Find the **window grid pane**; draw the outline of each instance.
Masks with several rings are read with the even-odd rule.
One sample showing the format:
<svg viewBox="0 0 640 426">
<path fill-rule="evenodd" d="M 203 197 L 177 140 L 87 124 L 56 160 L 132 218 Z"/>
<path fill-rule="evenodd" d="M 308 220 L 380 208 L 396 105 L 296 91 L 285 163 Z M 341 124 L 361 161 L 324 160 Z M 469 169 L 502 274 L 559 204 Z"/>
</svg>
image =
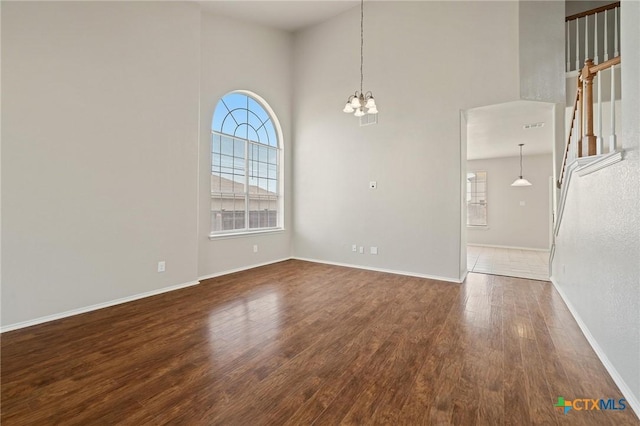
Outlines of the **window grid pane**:
<svg viewBox="0 0 640 426">
<path fill-rule="evenodd" d="M 216 108 L 212 124 L 211 213 L 211 233 L 220 233 L 241 230 L 253 230 L 277 227 L 279 222 L 279 149 L 275 129 L 271 118 L 258 102 L 244 94 L 234 93 L 222 98 Z"/>
<path fill-rule="evenodd" d="M 264 228 L 272 228 L 277 226 L 278 211 L 277 210 L 277 198 L 271 196 L 251 195 L 249 198 L 249 229 Z"/>
<path fill-rule="evenodd" d="M 488 226 L 487 213 L 487 171 L 477 171 L 468 173 L 467 178 L 467 194 L 466 198 L 467 206 L 467 226 Z"/>
</svg>

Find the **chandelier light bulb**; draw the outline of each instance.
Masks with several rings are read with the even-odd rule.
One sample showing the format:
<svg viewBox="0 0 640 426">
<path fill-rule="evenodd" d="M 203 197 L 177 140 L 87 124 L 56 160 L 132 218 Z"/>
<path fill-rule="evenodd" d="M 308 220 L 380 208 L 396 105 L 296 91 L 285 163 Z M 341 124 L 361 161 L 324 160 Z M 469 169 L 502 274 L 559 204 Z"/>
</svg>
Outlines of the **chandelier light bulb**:
<svg viewBox="0 0 640 426">
<path fill-rule="evenodd" d="M 375 105 L 372 107 L 368 108 L 368 109 L 367 113 L 370 114 L 377 114 L 378 112 L 378 111 Z"/>
<path fill-rule="evenodd" d="M 364 113 L 363 108 L 359 108 L 355 111 L 354 115 L 357 117 L 361 117 L 365 115 L 365 111 Z"/>
<path fill-rule="evenodd" d="M 373 96 L 369 97 L 365 105 L 365 107 L 370 108 L 375 108 L 376 106 L 374 98 L 372 97 Z"/>
</svg>

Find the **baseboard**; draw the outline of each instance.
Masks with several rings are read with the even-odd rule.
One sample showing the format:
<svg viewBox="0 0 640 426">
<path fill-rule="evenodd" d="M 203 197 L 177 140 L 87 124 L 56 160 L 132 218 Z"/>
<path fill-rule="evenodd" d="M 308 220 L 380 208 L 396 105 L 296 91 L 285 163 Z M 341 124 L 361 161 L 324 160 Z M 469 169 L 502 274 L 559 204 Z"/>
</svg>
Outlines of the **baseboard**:
<svg viewBox="0 0 640 426">
<path fill-rule="evenodd" d="M 556 247 L 555 243 L 553 243 L 549 254 L 549 265 L 548 263 L 549 274 L 550 278 L 552 275 L 553 266 L 553 262 L 555 255 Z"/>
<path fill-rule="evenodd" d="M 399 275 L 430 279 L 460 284 L 462 282 L 459 278 L 457 279 L 432 275 L 389 269 L 372 267 L 352 264 L 337 262 L 293 256 L 292 259 L 316 263 L 332 265 L 379 272 L 395 274 Z"/>
<path fill-rule="evenodd" d="M 292 259 L 292 257 L 287 257 L 279 259 L 252 265 L 244 266 L 207 275 L 197 278 L 201 281 L 226 275 L 234 273 L 252 269 L 277 263 Z"/>
<path fill-rule="evenodd" d="M 88 306 L 42 317 L 5 326 L 0 327 L 0 333 L 16 330 L 52 321 L 93 311 L 133 301 L 181 289 L 199 284 L 199 280 L 158 289 L 106 302 Z"/>
<path fill-rule="evenodd" d="M 496 245 L 482 244 L 467 243 L 468 246 L 484 247 L 493 248 L 514 249 L 521 250 L 537 251 L 542 252 L 549 252 L 549 249 L 534 248 L 515 246 Z"/>
<path fill-rule="evenodd" d="M 619 150 L 607 154 L 603 154 L 599 155 L 592 161 L 587 164 L 578 167 L 575 171 L 580 177 L 585 176 L 612 165 L 623 160 L 623 151 Z"/>
<path fill-rule="evenodd" d="M 635 396 L 624 380 L 610 361 L 598 343 L 569 300 L 564 292 L 557 283 L 554 277 L 550 277 L 550 280 L 559 294 L 580 328 L 583 334 L 598 357 L 620 390 L 626 400 L 638 418 L 640 418 L 640 402 Z"/>
</svg>

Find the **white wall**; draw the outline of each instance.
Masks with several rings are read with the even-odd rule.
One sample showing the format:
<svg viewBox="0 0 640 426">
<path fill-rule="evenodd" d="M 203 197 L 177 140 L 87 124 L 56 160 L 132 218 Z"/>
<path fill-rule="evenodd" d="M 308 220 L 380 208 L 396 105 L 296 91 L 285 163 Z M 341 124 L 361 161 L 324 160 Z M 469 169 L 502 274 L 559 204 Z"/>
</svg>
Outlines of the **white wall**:
<svg viewBox="0 0 640 426">
<path fill-rule="evenodd" d="M 565 83 L 564 79 L 565 59 L 564 2 L 558 1 L 537 1 L 519 0 L 519 58 L 520 80 L 520 99 L 559 103 L 563 103 L 565 99 L 564 92 Z"/>
<path fill-rule="evenodd" d="M 288 201 L 284 209 L 286 231 L 274 234 L 209 241 L 210 167 L 210 123 L 217 100 L 231 90 L 250 90 L 268 100 L 283 128 L 285 187 L 285 198 L 290 199 L 292 66 L 292 34 L 203 13 L 197 4 L 172 2 L 76 2 L 20 3 L 3 3 L 2 28 L 2 122 L 2 266 L 2 327 L 52 317 L 175 286 L 196 282 L 198 278 L 290 257 L 291 208 Z M 166 260 L 167 272 L 155 272 L 159 260 Z"/>
<path fill-rule="evenodd" d="M 199 12 L 196 4 L 120 2 L 55 2 L 32 3 L 4 2 L 2 6 L 2 247 L 2 325 L 16 323 L 192 281 L 197 278 L 196 199 L 197 148 L 198 144 Z M 159 260 L 166 260 L 167 271 L 161 275 L 155 271 Z"/>
<path fill-rule="evenodd" d="M 215 275 L 228 271 L 291 257 L 291 172 L 291 151 L 293 143 L 291 136 L 292 66 L 292 35 L 286 32 L 262 27 L 203 12 L 202 17 L 200 143 L 200 167 L 203 172 L 199 174 L 199 205 L 198 236 L 199 243 L 198 272 L 200 278 Z M 212 240 L 208 238 L 210 230 L 210 189 L 211 151 L 211 123 L 214 109 L 219 99 L 229 92 L 238 89 L 249 90 L 264 98 L 275 113 L 283 129 L 285 188 L 284 232 Z M 253 245 L 258 245 L 258 253 L 253 252 Z"/>
<path fill-rule="evenodd" d="M 460 110 L 518 99 L 519 94 L 518 57 L 518 2 L 366 2 L 365 7 L 365 37 L 364 90 L 372 90 L 379 104 L 379 125 L 359 128 L 358 119 L 341 111 L 347 98 L 359 85 L 359 10 L 355 9 L 296 35 L 295 46 L 294 164 L 294 212 L 295 222 L 294 253 L 298 257 L 420 274 L 455 280 L 460 278 L 461 177 Z M 351 244 L 379 247 L 379 256 L 351 252 Z M 367 183 L 376 180 L 379 188 L 371 191 Z"/>
<path fill-rule="evenodd" d="M 487 196 L 488 216 L 488 228 L 471 227 L 467 228 L 467 242 L 471 244 L 500 246 L 549 250 L 550 220 L 550 185 L 549 180 L 553 173 L 552 154 L 524 156 L 523 161 L 524 176 L 533 184 L 529 187 L 515 187 L 509 186 L 519 175 L 519 157 L 514 157 L 474 160 L 467 161 L 467 171 L 487 171 L 488 187 Z M 521 206 L 522 201 L 525 205 Z"/>
<path fill-rule="evenodd" d="M 623 1 L 621 13 L 621 44 L 624 48 L 622 63 L 622 129 L 619 141 L 625 152 L 624 161 L 587 176 L 572 178 L 561 226 L 556 239 L 556 251 L 552 266 L 552 276 L 576 314 L 584 324 L 615 372 L 614 376 L 634 405 L 636 412 L 640 412 L 640 243 L 640 155 L 640 79 L 640 31 L 637 24 L 640 20 L 640 3 L 633 1 Z"/>
</svg>

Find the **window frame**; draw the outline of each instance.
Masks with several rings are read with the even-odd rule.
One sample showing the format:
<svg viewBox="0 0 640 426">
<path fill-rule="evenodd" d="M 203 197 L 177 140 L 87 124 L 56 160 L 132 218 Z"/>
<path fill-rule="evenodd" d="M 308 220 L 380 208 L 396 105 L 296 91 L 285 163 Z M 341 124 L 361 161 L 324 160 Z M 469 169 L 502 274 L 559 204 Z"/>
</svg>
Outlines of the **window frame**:
<svg viewBox="0 0 640 426">
<path fill-rule="evenodd" d="M 474 174 L 476 178 L 480 173 L 484 174 L 484 191 L 478 191 L 477 188 L 478 182 L 474 182 L 477 189 L 473 190 L 469 187 L 474 185 L 474 183 L 467 179 L 466 202 L 466 211 L 467 215 L 466 226 L 472 229 L 486 229 L 489 227 L 488 214 L 488 172 L 485 170 L 478 170 L 476 171 L 469 171 L 468 174 Z M 470 224 L 470 219 L 469 210 L 471 205 L 480 205 L 484 206 L 484 224 Z M 478 198 L 478 194 L 483 194 L 484 202 L 472 202 L 473 198 Z"/>
<path fill-rule="evenodd" d="M 215 239 L 269 233 L 284 232 L 284 195 L 283 172 L 284 156 L 282 130 L 275 114 L 267 102 L 259 96 L 249 91 L 238 90 L 230 92 L 219 98 L 216 104 L 212 118 L 210 142 L 210 172 L 209 176 L 210 196 L 209 206 L 210 224 L 209 239 Z M 247 137 L 237 136 L 222 132 L 225 119 L 232 115 L 237 108 L 230 109 L 224 99 L 235 94 L 248 97 L 246 108 L 247 114 L 252 113 L 261 120 L 251 107 L 251 101 L 267 116 L 262 125 L 270 121 L 275 135 L 275 144 L 271 145 L 271 138 L 267 136 L 267 143 L 251 140 L 247 132 Z M 221 210 L 225 199 L 240 200 L 244 205 L 244 210 L 230 210 L 234 218 L 241 212 L 243 227 L 228 229 L 215 230 L 213 202 L 219 199 Z M 231 191 L 223 190 L 222 179 L 230 180 L 223 174 L 222 156 L 230 157 L 233 161 Z M 256 203 L 267 203 L 266 226 L 251 227 L 253 216 L 258 212 L 258 225 L 262 220 L 262 209 L 252 210 Z M 243 169 L 236 165 L 235 143 L 239 141 L 243 143 Z M 220 124 L 220 129 L 214 129 L 216 113 L 221 102 L 227 111 Z M 223 138 L 231 139 L 233 148 L 233 156 L 222 153 Z M 213 171 L 216 167 L 214 161 L 216 136 L 219 140 L 220 148 L 218 154 L 220 161 L 217 173 Z M 276 219 L 274 224 L 270 226 L 270 206 L 271 202 L 275 204 Z M 213 176 L 221 179 L 218 191 L 213 188 Z M 246 122 L 237 123 L 236 130 L 242 126 L 250 126 L 248 117 Z M 266 163 L 259 157 L 264 150 L 267 157 Z M 270 181 L 275 180 L 275 191 L 271 191 Z M 275 163 L 271 162 L 270 152 L 275 152 Z M 275 179 L 269 178 L 275 165 Z M 243 188 L 242 192 L 237 191 L 236 184 L 240 184 Z M 235 174 L 236 169 L 242 171 L 245 176 Z M 266 168 L 266 176 L 261 176 L 262 168 Z M 266 188 L 260 186 L 260 181 L 266 181 Z M 242 176 L 242 182 L 236 181 L 235 176 Z M 252 175 L 251 170 L 257 171 Z"/>
</svg>

